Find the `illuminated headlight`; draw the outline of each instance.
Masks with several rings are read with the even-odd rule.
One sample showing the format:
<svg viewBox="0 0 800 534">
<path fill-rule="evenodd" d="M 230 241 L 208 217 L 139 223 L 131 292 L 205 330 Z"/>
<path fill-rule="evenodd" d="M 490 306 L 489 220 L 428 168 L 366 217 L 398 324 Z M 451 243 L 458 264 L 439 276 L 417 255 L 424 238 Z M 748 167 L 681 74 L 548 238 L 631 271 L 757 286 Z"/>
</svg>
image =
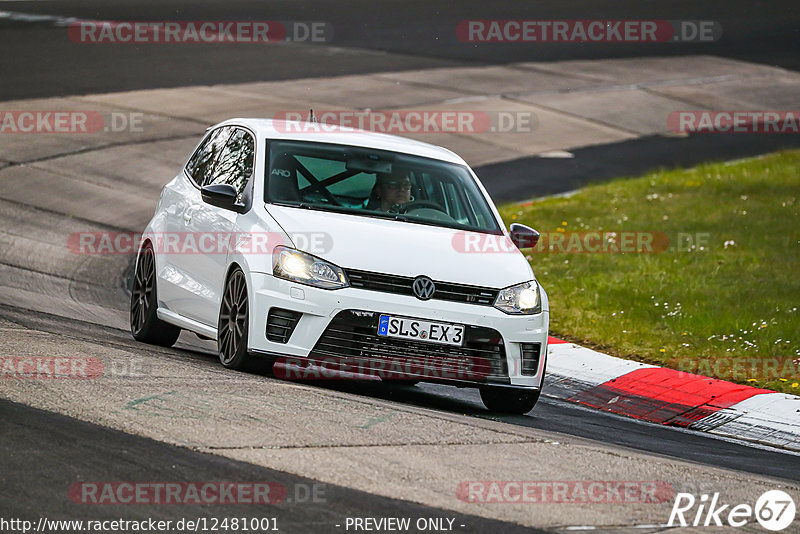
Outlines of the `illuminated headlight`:
<svg viewBox="0 0 800 534">
<path fill-rule="evenodd" d="M 325 289 L 336 289 L 347 287 L 349 283 L 344 272 L 340 267 L 316 257 L 298 250 L 278 245 L 273 252 L 273 274 L 277 277 Z"/>
<path fill-rule="evenodd" d="M 494 306 L 504 312 L 510 314 L 535 314 L 541 312 L 541 304 L 539 284 L 534 280 L 506 288 L 500 291 L 495 301 Z"/>
</svg>

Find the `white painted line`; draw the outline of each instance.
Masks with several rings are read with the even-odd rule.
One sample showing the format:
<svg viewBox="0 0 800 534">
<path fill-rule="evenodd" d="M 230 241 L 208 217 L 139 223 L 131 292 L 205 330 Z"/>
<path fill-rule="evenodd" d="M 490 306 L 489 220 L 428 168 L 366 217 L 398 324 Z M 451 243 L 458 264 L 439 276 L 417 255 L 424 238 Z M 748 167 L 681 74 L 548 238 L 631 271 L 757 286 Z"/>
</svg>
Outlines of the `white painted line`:
<svg viewBox="0 0 800 534">
<path fill-rule="evenodd" d="M 0 11 L 0 20 L 8 20 L 12 21 L 33 23 L 42 22 L 48 22 L 57 27 L 67 27 L 71 24 L 77 22 L 99 22 L 86 19 L 56 15 L 39 14 L 8 11 Z M 0 0 L 1 1 L 8 1 L 6 0 Z"/>
<path fill-rule="evenodd" d="M 536 156 L 542 158 L 565 159 L 570 159 L 576 156 L 572 153 L 564 150 L 551 150 L 553 151 L 548 151 L 537 154 Z"/>
<path fill-rule="evenodd" d="M 446 104 L 454 104 L 474 102 L 479 102 L 487 100 L 494 98 L 498 98 L 502 96 L 498 94 L 499 95 L 480 95 L 460 97 L 447 99 L 443 102 Z"/>
</svg>

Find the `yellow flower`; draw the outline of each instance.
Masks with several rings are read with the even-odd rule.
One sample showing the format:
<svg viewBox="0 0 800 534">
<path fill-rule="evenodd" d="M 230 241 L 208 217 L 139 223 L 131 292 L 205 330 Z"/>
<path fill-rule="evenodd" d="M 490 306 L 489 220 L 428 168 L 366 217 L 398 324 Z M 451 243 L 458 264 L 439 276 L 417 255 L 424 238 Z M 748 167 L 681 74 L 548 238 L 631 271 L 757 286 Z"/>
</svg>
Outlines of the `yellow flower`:
<svg viewBox="0 0 800 534">
<path fill-rule="evenodd" d="M 791 387 L 795 388 L 799 386 L 800 384 L 799 385 L 796 381 L 795 383 L 793 383 Z"/>
<path fill-rule="evenodd" d="M 567 221 L 562 221 L 561 225 L 563 226 L 567 226 L 568 222 L 567 224 Z"/>
<path fill-rule="evenodd" d="M 687 335 L 687 332 L 683 332 L 684 333 L 680 334 L 684 336 Z"/>
<path fill-rule="evenodd" d="M 780 381 L 787 382 L 788 380 L 783 378 L 779 378 Z"/>
<path fill-rule="evenodd" d="M 755 382 L 758 380 L 754 379 L 750 378 L 752 379 L 747 379 L 747 382 Z"/>
<path fill-rule="evenodd" d="M 662 348 L 661 347 L 660 352 L 665 353 L 666 351 L 666 349 L 665 348 Z"/>
</svg>

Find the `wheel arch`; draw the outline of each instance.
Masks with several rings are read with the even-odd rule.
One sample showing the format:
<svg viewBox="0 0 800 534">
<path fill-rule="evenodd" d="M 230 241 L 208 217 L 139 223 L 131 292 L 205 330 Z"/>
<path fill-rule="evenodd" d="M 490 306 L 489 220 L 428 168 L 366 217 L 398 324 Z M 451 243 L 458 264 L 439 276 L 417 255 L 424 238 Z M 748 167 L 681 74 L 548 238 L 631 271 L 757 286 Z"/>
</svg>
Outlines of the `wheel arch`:
<svg viewBox="0 0 800 534">
<path fill-rule="evenodd" d="M 226 270 L 223 283 L 223 292 L 233 272 L 237 269 L 241 270 L 244 273 L 248 288 L 248 300 L 251 297 L 250 292 L 251 281 L 249 275 L 248 269 L 242 266 L 240 261 L 235 260 L 230 262 Z"/>
</svg>

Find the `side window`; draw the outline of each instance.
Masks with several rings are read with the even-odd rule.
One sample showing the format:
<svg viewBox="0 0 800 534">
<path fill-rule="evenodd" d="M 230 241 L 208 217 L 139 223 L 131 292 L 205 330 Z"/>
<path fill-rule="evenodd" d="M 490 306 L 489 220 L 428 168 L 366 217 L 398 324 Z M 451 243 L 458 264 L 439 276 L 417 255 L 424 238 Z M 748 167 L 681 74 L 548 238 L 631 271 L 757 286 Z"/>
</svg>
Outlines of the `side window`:
<svg viewBox="0 0 800 534">
<path fill-rule="evenodd" d="M 216 163 L 212 177 L 204 184 L 228 184 L 234 186 L 238 192 L 239 200 L 243 198 L 248 181 L 252 175 L 254 162 L 254 139 L 249 133 L 241 129 L 236 129 L 230 136 Z"/>
<path fill-rule="evenodd" d="M 197 185 L 201 187 L 206 185 L 211 176 L 214 169 L 214 165 L 231 132 L 232 127 L 224 127 L 216 130 L 207 136 L 205 140 L 198 148 L 192 156 L 186 166 L 186 170 Z"/>
</svg>

